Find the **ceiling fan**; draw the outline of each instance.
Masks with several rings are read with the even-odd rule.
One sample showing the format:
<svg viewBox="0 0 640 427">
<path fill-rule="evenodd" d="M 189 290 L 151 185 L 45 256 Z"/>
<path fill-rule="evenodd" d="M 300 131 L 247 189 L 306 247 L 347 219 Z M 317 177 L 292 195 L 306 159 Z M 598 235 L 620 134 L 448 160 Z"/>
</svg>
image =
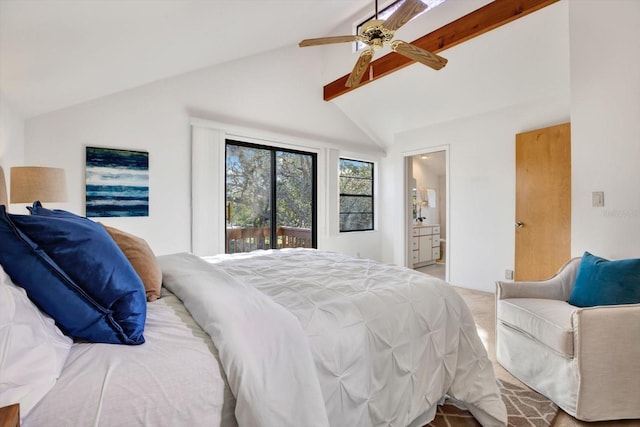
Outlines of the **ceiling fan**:
<svg viewBox="0 0 640 427">
<path fill-rule="evenodd" d="M 361 42 L 368 46 L 360 55 L 345 85 L 349 87 L 355 87 L 359 84 L 376 51 L 390 42 L 390 48 L 397 53 L 428 66 L 436 70 L 440 69 L 446 65 L 447 59 L 409 43 L 399 40 L 392 41 L 395 31 L 419 14 L 426 10 L 428 6 L 420 0 L 405 0 L 397 10 L 385 20 L 378 20 L 378 5 L 376 0 L 375 5 L 375 19 L 369 21 L 362 25 L 358 35 L 335 36 L 301 40 L 298 46 L 302 47 L 351 42 Z"/>
</svg>

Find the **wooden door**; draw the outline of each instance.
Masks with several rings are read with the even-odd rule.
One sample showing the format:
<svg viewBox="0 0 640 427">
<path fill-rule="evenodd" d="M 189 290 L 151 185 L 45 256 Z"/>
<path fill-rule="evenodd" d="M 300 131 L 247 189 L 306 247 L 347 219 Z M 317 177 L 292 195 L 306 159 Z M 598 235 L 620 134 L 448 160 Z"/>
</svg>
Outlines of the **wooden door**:
<svg viewBox="0 0 640 427">
<path fill-rule="evenodd" d="M 559 125 L 527 132 L 516 135 L 516 203 L 515 280 L 538 280 L 550 277 L 570 258 L 571 245 L 571 158 L 570 123 Z"/>
</svg>

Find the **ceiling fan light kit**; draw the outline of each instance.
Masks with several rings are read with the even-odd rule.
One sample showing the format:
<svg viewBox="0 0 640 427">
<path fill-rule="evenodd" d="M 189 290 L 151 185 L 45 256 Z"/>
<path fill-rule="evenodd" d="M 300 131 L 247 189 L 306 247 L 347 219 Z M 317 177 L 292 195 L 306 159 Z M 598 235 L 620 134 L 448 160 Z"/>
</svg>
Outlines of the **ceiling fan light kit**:
<svg viewBox="0 0 640 427">
<path fill-rule="evenodd" d="M 385 45 L 390 43 L 390 48 L 397 53 L 436 70 L 443 68 L 447 62 L 445 58 L 406 42 L 400 40 L 392 41 L 396 30 L 424 11 L 428 6 L 420 0 L 407 0 L 386 20 L 377 19 L 378 13 L 376 0 L 376 18 L 367 22 L 361 26 L 360 34 L 356 35 L 326 37 L 302 40 L 298 45 L 302 47 L 351 42 L 362 42 L 367 46 L 360 55 L 345 85 L 349 87 L 355 87 L 359 85 L 376 51 Z"/>
</svg>

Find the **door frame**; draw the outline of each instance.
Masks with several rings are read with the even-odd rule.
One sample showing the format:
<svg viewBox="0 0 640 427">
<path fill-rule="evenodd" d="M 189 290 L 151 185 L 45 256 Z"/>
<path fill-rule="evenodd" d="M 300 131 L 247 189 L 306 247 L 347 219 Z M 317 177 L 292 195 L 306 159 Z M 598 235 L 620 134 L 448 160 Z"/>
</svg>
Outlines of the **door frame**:
<svg viewBox="0 0 640 427">
<path fill-rule="evenodd" d="M 403 206 L 404 215 L 402 239 L 404 250 L 404 266 L 413 269 L 412 262 L 412 248 L 410 244 L 413 238 L 413 222 L 411 205 L 412 201 L 409 175 L 410 168 L 408 163 L 413 156 L 445 151 L 445 211 L 446 229 L 445 270 L 445 281 L 449 281 L 450 275 L 450 268 L 452 260 L 450 255 L 451 251 L 451 235 L 452 228 L 450 220 L 450 184 L 451 180 L 450 159 L 450 145 L 445 145 L 428 147 L 402 152 L 403 160 L 403 187 L 404 191 Z"/>
</svg>

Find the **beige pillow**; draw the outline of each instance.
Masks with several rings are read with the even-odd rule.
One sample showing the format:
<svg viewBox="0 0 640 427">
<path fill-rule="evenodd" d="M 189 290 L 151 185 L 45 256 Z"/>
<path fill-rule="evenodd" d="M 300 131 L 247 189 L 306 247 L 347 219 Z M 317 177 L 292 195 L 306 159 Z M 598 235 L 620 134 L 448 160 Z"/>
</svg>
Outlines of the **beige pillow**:
<svg viewBox="0 0 640 427">
<path fill-rule="evenodd" d="M 143 282 L 146 292 L 147 301 L 155 301 L 160 295 L 162 280 L 162 274 L 161 269 L 152 250 L 146 241 L 141 238 L 112 227 L 101 224 L 111 236 L 127 258 Z"/>
</svg>

